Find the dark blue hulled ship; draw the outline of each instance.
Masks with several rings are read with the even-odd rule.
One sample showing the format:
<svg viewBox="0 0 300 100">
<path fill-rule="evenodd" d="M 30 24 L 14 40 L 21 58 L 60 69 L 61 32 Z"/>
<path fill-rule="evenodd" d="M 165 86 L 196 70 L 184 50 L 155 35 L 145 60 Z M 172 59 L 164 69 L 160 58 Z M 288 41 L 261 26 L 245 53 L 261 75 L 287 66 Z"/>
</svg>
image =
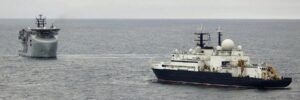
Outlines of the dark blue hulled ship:
<svg viewBox="0 0 300 100">
<path fill-rule="evenodd" d="M 158 79 L 159 82 L 174 82 L 209 85 L 224 86 L 250 87 L 261 88 L 279 88 L 286 87 L 292 82 L 292 78 L 279 76 L 275 69 L 271 65 L 265 64 L 251 64 L 248 56 L 245 56 L 241 45 L 235 46 L 234 42 L 230 39 L 226 39 L 221 42 L 221 31 L 219 27 L 217 31 L 218 35 L 218 46 L 213 47 L 205 45 L 210 41 L 210 33 L 201 32 L 199 33 L 194 33 L 199 36 L 198 42 L 196 47 L 191 49 L 187 51 L 174 50 L 170 62 L 163 62 L 153 65 L 152 69 Z"/>
</svg>

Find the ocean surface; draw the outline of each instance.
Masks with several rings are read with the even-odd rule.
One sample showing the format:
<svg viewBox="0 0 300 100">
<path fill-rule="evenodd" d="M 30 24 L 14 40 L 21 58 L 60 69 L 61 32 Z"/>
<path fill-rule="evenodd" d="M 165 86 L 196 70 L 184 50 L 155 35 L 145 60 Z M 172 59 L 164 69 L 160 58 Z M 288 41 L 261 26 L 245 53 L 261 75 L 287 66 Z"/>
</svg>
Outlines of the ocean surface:
<svg viewBox="0 0 300 100">
<path fill-rule="evenodd" d="M 58 55 L 57 59 L 39 59 L 27 58 L 18 56 L 18 51 L 21 46 L 18 40 L 18 31 L 28 26 L 34 27 L 34 19 L 0 19 L 0 100 L 117 100 L 121 99 L 126 100 L 300 100 L 300 20 L 215 20 L 211 19 L 207 20 L 202 19 L 196 20 L 173 20 L 163 19 L 159 20 L 149 19 L 78 19 L 53 19 L 48 21 L 48 25 L 53 24 L 60 28 L 59 37 Z M 212 40 L 211 45 L 216 45 L 217 39 L 216 29 L 219 25 L 224 29 L 223 39 L 228 38 L 233 39 L 236 44 L 242 45 L 245 53 L 250 56 L 252 63 L 259 63 L 265 62 L 273 65 L 281 75 L 292 77 L 293 81 L 288 88 L 282 89 L 262 89 L 217 87 L 209 86 L 199 86 L 179 84 L 164 84 L 156 82 L 156 78 L 151 69 L 151 65 L 156 62 L 164 61 L 168 61 L 170 53 L 175 48 L 186 50 L 195 46 L 194 40 L 196 37 L 193 33 L 198 31 L 201 25 L 206 26 L 204 31 L 211 32 Z"/>
</svg>

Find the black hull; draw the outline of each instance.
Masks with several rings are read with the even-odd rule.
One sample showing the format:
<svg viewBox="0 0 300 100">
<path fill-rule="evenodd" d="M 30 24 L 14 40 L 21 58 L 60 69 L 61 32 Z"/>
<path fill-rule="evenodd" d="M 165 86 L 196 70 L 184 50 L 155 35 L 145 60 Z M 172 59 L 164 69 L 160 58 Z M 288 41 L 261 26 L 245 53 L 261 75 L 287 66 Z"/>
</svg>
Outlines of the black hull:
<svg viewBox="0 0 300 100">
<path fill-rule="evenodd" d="M 279 88 L 286 87 L 291 83 L 292 79 L 290 78 L 284 78 L 281 80 L 265 80 L 256 78 L 244 77 L 232 77 L 231 74 L 227 73 L 207 72 L 198 72 L 179 70 L 174 70 L 156 69 L 152 69 L 159 81 L 168 81 L 173 82 L 171 81 L 180 82 L 192 83 L 201 84 L 217 85 L 222 86 L 236 86 L 247 87 L 266 88 Z"/>
</svg>

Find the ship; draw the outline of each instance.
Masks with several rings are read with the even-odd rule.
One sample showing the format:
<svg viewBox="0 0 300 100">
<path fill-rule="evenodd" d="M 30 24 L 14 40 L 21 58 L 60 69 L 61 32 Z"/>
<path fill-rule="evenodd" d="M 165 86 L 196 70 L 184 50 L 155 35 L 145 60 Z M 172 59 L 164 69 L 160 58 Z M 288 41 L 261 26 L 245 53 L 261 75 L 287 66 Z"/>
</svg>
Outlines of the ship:
<svg viewBox="0 0 300 100">
<path fill-rule="evenodd" d="M 40 14 L 38 18 L 36 18 L 36 23 L 37 27 L 33 28 L 27 27 L 29 28 L 23 28 L 23 29 L 19 31 L 19 35 L 18 39 L 20 40 L 22 47 L 20 51 L 19 49 L 19 55 L 21 56 L 39 58 L 56 58 L 57 47 L 58 43 L 58 32 L 60 29 L 53 26 L 53 23 L 50 27 L 46 27 L 46 18 L 45 18 Z"/>
<path fill-rule="evenodd" d="M 152 69 L 154 73 L 157 78 L 158 82 L 196 84 L 214 86 L 244 87 L 257 88 L 284 88 L 288 86 L 292 81 L 292 77 L 284 77 L 279 75 L 276 70 L 272 65 L 264 63 L 260 64 L 251 64 L 249 56 L 245 55 L 242 49 L 242 45 L 235 46 L 234 41 L 230 39 L 224 39 L 222 42 L 222 37 L 223 31 L 221 28 L 217 28 L 218 41 L 217 42 L 218 45 L 213 47 L 208 45 L 211 40 L 210 33 L 201 31 L 194 34 L 198 36 L 197 41 L 196 47 L 192 48 L 187 51 L 183 51 L 176 49 L 172 52 L 170 61 L 164 62 L 156 63 L 152 65 Z"/>
</svg>

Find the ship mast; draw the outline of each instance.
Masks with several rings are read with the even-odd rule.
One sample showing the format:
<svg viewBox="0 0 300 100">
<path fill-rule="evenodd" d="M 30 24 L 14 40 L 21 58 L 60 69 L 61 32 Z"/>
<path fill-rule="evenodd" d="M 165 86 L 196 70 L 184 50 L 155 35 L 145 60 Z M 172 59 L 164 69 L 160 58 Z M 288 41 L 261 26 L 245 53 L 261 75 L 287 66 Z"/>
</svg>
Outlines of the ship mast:
<svg viewBox="0 0 300 100">
<path fill-rule="evenodd" d="M 37 17 L 36 19 L 36 23 L 38 28 L 42 28 L 45 27 L 46 21 L 45 22 L 46 18 L 41 17 L 44 15 L 40 14 L 38 19 Z"/>
<path fill-rule="evenodd" d="M 197 32 L 193 34 L 198 35 L 198 39 L 194 40 L 198 42 L 196 45 L 202 47 L 200 48 L 204 49 L 207 48 L 205 49 L 211 48 L 213 47 L 209 47 L 205 45 L 209 42 L 207 41 L 210 41 L 210 34 L 207 32 L 203 32 L 203 29 L 201 25 L 200 31 L 198 34 Z M 207 38 L 205 38 L 206 35 Z"/>
<path fill-rule="evenodd" d="M 221 39 L 222 36 L 222 33 L 223 31 L 220 26 L 219 26 L 216 31 L 217 31 L 218 35 L 218 46 L 221 46 L 222 37 Z"/>
</svg>

